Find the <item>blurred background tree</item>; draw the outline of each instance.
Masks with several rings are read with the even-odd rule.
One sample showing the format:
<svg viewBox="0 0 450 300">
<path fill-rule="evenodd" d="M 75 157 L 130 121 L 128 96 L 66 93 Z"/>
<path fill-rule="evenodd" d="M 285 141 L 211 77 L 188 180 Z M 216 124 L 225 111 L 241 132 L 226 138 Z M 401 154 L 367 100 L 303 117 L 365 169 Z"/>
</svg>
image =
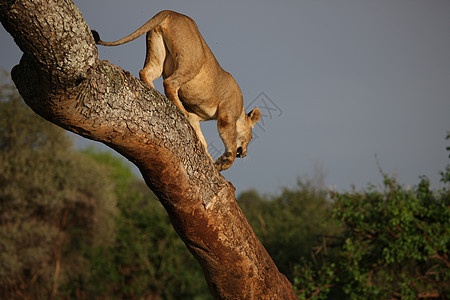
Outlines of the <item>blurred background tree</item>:
<svg viewBox="0 0 450 300">
<path fill-rule="evenodd" d="M 201 270 L 171 226 L 166 213 L 153 194 L 122 159 L 107 152 L 96 151 L 93 147 L 80 152 L 73 148 L 70 139 L 63 130 L 44 120 L 27 107 L 6 75 L 1 79 L 0 93 L 0 299 L 43 299 L 62 298 L 93 299 L 100 297 L 111 299 L 211 299 Z"/>
<path fill-rule="evenodd" d="M 114 295 L 115 299 L 212 299 L 205 281 L 200 267 L 189 252 L 174 230 L 163 207 L 142 180 L 137 179 L 128 165 L 124 164 L 123 160 L 113 155 L 109 152 L 100 152 L 94 148 L 89 148 L 83 152 L 98 163 L 110 169 L 110 176 L 115 183 L 115 191 L 118 200 L 117 204 L 119 212 L 116 222 L 117 234 L 113 244 L 95 248 L 91 258 L 93 277 L 88 287 L 87 299 L 92 298 L 96 295 Z"/>
<path fill-rule="evenodd" d="M 26 106 L 9 81 L 3 76 L 0 91 L 0 256 L 0 299 L 47 299 L 55 297 L 59 292 L 75 282 L 82 281 L 88 277 L 90 265 L 84 254 L 87 247 L 106 245 L 113 241 L 114 233 L 115 197 L 112 184 L 105 176 L 105 168 L 91 163 L 89 159 L 72 149 L 70 140 L 62 130 L 39 117 Z"/>
</svg>

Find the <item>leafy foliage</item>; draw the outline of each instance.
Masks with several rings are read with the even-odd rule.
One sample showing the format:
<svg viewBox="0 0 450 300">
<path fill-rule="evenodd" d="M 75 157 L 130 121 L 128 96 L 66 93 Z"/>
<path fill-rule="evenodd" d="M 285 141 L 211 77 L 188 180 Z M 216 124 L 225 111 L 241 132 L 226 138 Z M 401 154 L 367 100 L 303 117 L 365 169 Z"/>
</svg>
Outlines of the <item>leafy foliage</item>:
<svg viewBox="0 0 450 300">
<path fill-rule="evenodd" d="M 331 234 L 337 230 L 333 223 L 326 219 L 330 209 L 330 203 L 327 192 L 320 187 L 320 183 L 309 179 L 303 180 L 299 178 L 296 188 L 292 189 L 285 188 L 279 196 L 268 198 L 263 198 L 255 191 L 244 192 L 238 197 L 238 202 L 255 232 L 275 262 L 280 271 L 292 280 L 295 265 L 301 263 L 305 257 L 309 257 L 312 248 L 322 241 L 325 234 Z"/>
<path fill-rule="evenodd" d="M 424 177 L 415 189 L 403 189 L 393 178 L 385 177 L 384 192 L 370 188 L 365 192 L 333 193 L 335 204 L 331 215 L 342 224 L 344 231 L 341 236 L 340 248 L 330 250 L 325 247 L 321 248 L 315 264 L 306 264 L 297 268 L 295 283 L 298 287 L 301 298 L 332 299 L 339 295 L 352 299 L 368 298 L 373 299 L 401 298 L 406 299 L 429 298 L 444 298 L 450 294 L 450 286 L 446 283 L 450 282 L 448 251 L 450 243 L 450 193 L 446 190 L 432 193 L 428 180 Z"/>
</svg>

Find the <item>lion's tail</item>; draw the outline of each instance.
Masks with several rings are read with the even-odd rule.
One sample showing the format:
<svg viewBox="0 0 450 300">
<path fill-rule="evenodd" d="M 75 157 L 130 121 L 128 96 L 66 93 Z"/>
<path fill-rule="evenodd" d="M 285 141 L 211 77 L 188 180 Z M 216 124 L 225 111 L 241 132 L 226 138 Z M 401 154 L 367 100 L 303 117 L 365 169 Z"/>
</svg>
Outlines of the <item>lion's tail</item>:
<svg viewBox="0 0 450 300">
<path fill-rule="evenodd" d="M 103 46 L 115 46 L 123 44 L 132 41 L 151 30 L 159 24 L 169 15 L 173 13 L 173 12 L 165 10 L 160 12 L 157 14 L 142 26 L 135 31 L 131 34 L 119 40 L 112 42 L 106 42 L 101 40 L 99 35 L 95 30 L 91 30 L 93 35 L 96 43 Z"/>
</svg>

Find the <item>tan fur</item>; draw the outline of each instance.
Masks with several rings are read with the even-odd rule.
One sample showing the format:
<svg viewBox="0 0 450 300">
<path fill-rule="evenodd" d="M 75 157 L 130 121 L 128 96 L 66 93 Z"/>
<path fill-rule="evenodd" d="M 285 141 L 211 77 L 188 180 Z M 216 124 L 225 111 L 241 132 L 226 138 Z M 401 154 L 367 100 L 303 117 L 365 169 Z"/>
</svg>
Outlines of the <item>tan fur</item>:
<svg viewBox="0 0 450 300">
<path fill-rule="evenodd" d="M 252 137 L 251 130 L 255 123 L 259 121 L 261 114 L 257 108 L 247 115 L 244 111 L 242 95 L 239 86 L 230 74 L 222 69 L 201 35 L 194 21 L 188 17 L 172 11 L 161 11 L 140 28 L 128 36 L 115 42 L 105 42 L 100 40 L 98 34 L 94 33 L 98 44 L 106 46 L 114 46 L 123 44 L 133 40 L 145 33 L 147 34 L 147 50 L 144 68 L 139 72 L 141 80 L 153 87 L 153 81 L 162 75 L 164 79 L 163 83 L 166 95 L 185 115 L 196 132 L 206 150 L 207 144 L 201 131 L 199 121 L 213 120 L 217 119 L 217 128 L 220 136 L 225 146 L 225 153 L 216 161 L 216 165 L 219 170 L 228 169 L 232 164 L 236 156 L 243 157 L 247 155 L 247 147 Z"/>
</svg>

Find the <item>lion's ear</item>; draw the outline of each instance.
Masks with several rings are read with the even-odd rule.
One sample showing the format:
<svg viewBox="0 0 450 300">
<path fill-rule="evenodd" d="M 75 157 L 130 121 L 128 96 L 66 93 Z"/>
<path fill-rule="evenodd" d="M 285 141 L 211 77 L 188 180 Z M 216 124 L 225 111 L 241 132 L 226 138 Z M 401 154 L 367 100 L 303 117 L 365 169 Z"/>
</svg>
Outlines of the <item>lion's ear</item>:
<svg viewBox="0 0 450 300">
<path fill-rule="evenodd" d="M 255 108 L 247 114 L 248 117 L 251 122 L 252 126 L 253 127 L 255 123 L 256 123 L 260 120 L 261 114 L 260 110 L 257 108 Z"/>
</svg>

